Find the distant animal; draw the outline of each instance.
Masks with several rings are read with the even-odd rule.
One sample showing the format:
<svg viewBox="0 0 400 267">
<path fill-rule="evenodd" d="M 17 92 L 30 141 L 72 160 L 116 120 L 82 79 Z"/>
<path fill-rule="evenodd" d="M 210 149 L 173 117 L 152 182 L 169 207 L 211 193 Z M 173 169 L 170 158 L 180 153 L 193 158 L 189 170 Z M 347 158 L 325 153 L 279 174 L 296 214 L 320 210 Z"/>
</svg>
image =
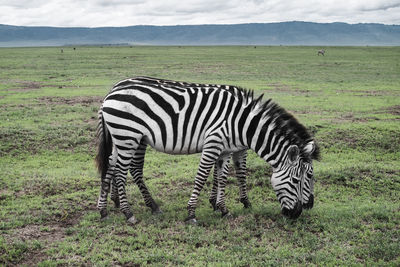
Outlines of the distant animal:
<svg viewBox="0 0 400 267">
<path fill-rule="evenodd" d="M 112 180 L 117 188 L 120 207 L 128 222 L 133 224 L 137 222 L 127 202 L 125 189 L 127 169 L 131 169 L 132 176 L 142 176 L 145 149 L 148 144 L 159 151 L 171 154 L 183 154 L 202 153 L 193 191 L 188 204 L 188 216 L 185 221 L 196 224 L 195 211 L 199 195 L 212 168 L 215 164 L 218 184 L 216 204 L 223 215 L 229 214 L 225 204 L 224 190 L 227 174 L 227 164 L 232 153 L 236 153 L 245 159 L 243 152 L 250 148 L 274 167 L 271 182 L 281 205 L 282 213 L 286 216 L 294 219 L 301 215 L 303 204 L 302 200 L 305 186 L 305 177 L 312 178 L 312 160 L 318 157 L 318 147 L 305 128 L 291 115 L 270 100 L 262 102 L 262 96 L 255 99 L 252 91 L 225 85 L 194 84 L 175 82 L 170 82 L 148 77 L 138 77 L 118 82 L 105 99 L 99 113 L 98 135 L 99 147 L 96 159 L 102 180 L 98 206 L 102 218 L 107 217 L 107 196 L 110 191 Z"/>
<path fill-rule="evenodd" d="M 61 53 L 63 53 L 63 49 L 61 49 Z"/>
<path fill-rule="evenodd" d="M 324 57 L 325 53 L 325 50 L 319 50 L 317 54 L 319 57 L 319 55 L 323 55 Z"/>
</svg>

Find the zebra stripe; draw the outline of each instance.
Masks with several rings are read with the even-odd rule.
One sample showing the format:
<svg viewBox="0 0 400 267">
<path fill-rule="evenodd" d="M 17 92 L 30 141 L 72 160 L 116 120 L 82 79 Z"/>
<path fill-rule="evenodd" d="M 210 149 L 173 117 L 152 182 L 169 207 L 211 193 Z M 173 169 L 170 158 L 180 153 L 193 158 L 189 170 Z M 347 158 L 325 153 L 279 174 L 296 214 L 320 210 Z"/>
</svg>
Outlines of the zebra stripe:
<svg viewBox="0 0 400 267">
<path fill-rule="evenodd" d="M 174 154 L 186 154 L 202 152 L 201 158 L 192 195 L 188 203 L 188 219 L 194 219 L 198 196 L 206 180 L 211 169 L 217 161 L 223 163 L 216 169 L 218 183 L 217 204 L 223 213 L 228 213 L 224 203 L 224 178 L 227 163 L 231 153 L 236 153 L 250 148 L 273 166 L 272 184 L 278 196 L 287 196 L 279 198 L 283 212 L 290 217 L 297 217 L 301 212 L 302 187 L 293 181 L 292 175 L 304 166 L 297 161 L 304 158 L 309 162 L 316 157 L 318 149 L 313 149 L 312 153 L 306 149 L 309 145 L 316 147 L 307 131 L 289 114 L 271 101 L 261 103 L 261 97 L 254 99 L 253 92 L 230 86 L 189 84 L 189 83 L 170 82 L 161 83 L 156 79 L 140 77 L 123 81 L 117 84 L 105 99 L 100 114 L 99 126 L 112 137 L 110 141 L 99 140 L 110 151 L 112 146 L 113 153 L 103 154 L 103 164 L 99 164 L 99 168 L 102 172 L 102 188 L 98 204 L 102 217 L 105 213 L 106 197 L 109 190 L 110 177 L 114 176 L 121 209 L 129 220 L 132 216 L 125 195 L 126 174 L 137 151 L 141 144 L 148 144 L 159 151 Z M 98 162 L 101 153 L 108 150 L 99 148 Z M 297 147 L 295 151 L 291 153 L 291 147 Z M 105 133 L 98 137 L 105 139 Z M 286 179 L 289 181 L 282 183 L 278 182 Z"/>
</svg>

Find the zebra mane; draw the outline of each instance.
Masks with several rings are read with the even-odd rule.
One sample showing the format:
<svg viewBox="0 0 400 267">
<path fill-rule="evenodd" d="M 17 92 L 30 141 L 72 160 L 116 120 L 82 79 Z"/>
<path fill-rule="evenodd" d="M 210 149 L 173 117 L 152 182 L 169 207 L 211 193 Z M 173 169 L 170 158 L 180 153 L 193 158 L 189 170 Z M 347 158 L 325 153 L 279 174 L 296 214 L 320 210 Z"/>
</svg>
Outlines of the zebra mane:
<svg viewBox="0 0 400 267">
<path fill-rule="evenodd" d="M 237 86 L 235 91 L 236 97 L 240 97 L 245 105 L 247 105 L 258 114 L 262 113 L 262 118 L 272 117 L 272 121 L 274 125 L 275 132 L 279 135 L 283 135 L 287 137 L 291 144 L 297 145 L 304 157 L 303 150 L 309 141 L 313 141 L 313 136 L 309 132 L 304 125 L 303 125 L 290 113 L 276 103 L 271 100 L 273 99 L 267 99 L 264 103 L 263 98 L 263 94 L 256 98 L 254 96 L 254 91 L 238 87 Z M 320 160 L 320 150 L 318 145 L 314 140 L 315 148 L 311 155 L 311 159 Z M 266 124 L 261 131 L 266 133 L 269 124 Z"/>
</svg>

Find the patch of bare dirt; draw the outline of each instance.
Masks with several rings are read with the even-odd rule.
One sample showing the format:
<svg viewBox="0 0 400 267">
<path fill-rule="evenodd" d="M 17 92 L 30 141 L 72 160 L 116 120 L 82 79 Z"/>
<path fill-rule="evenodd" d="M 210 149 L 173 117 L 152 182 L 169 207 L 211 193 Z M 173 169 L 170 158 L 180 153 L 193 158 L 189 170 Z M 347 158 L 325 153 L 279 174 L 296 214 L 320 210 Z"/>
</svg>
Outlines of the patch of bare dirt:
<svg viewBox="0 0 400 267">
<path fill-rule="evenodd" d="M 91 116 L 90 118 L 83 120 L 83 121 L 89 125 L 90 125 L 91 128 L 89 129 L 93 129 L 95 132 L 95 130 L 97 127 L 98 121 L 98 117 L 96 116 Z"/>
<path fill-rule="evenodd" d="M 57 220 L 56 225 L 57 225 L 61 228 L 67 228 L 78 224 L 81 220 L 82 216 L 88 212 L 90 210 L 97 210 L 95 206 L 88 206 L 90 207 L 85 207 L 84 210 L 72 212 L 70 213 L 66 210 L 64 210 L 62 214 L 58 215 L 59 217 Z"/>
<path fill-rule="evenodd" d="M 385 109 L 387 113 L 394 115 L 400 115 L 400 105 L 394 105 L 396 106 L 392 106 Z"/>
<path fill-rule="evenodd" d="M 34 225 L 26 225 L 25 227 L 16 229 L 14 231 L 12 234 L 5 234 L 4 236 L 8 243 L 11 243 L 19 241 L 26 242 L 38 241 L 46 247 L 50 245 L 63 240 L 66 236 L 65 229 L 57 225 L 46 226 Z M 25 253 L 23 259 L 18 262 L 8 263 L 12 266 L 34 266 L 38 263 L 47 259 L 48 255 L 45 253 L 45 249 L 28 249 Z"/>
<path fill-rule="evenodd" d="M 365 97 L 384 96 L 400 96 L 400 90 L 337 90 L 336 92 L 340 94 L 341 93 L 351 93 L 356 96 Z"/>
<path fill-rule="evenodd" d="M 0 190 L 0 196 L 5 195 L 7 195 L 11 193 L 7 188 L 3 188 L 1 189 Z M 1 196 L 0 199 L 1 201 Z"/>
<path fill-rule="evenodd" d="M 335 62 L 333 63 L 322 63 L 318 64 L 318 66 L 323 67 L 335 67 L 341 65 L 341 63 Z"/>
<path fill-rule="evenodd" d="M 5 155 L 14 151 L 19 151 L 20 149 L 25 151 L 29 151 L 36 154 L 37 148 L 35 142 L 35 138 L 36 134 L 31 130 L 19 129 L 14 129 L 12 128 L 2 132 L 0 136 L 0 142 L 5 145 L 0 151 L 0 156 Z"/>
<path fill-rule="evenodd" d="M 16 81 L 12 82 L 15 83 L 17 85 L 16 88 L 9 89 L 12 91 L 19 92 L 33 90 L 39 89 L 44 86 L 41 83 L 33 81 Z"/>
<path fill-rule="evenodd" d="M 77 97 L 71 97 L 67 98 L 63 97 L 42 97 L 38 98 L 40 102 L 47 104 L 57 104 L 74 105 L 79 104 L 85 106 L 90 106 L 93 104 L 97 104 L 100 106 L 103 100 L 103 97 L 95 96 L 79 96 Z"/>
<path fill-rule="evenodd" d="M 361 117 L 354 116 L 354 114 L 353 113 L 349 113 L 341 114 L 338 113 L 336 117 L 330 118 L 328 120 L 334 123 L 353 122 L 361 123 L 368 122 L 376 120 L 381 120 L 378 118 L 373 116 Z M 359 114 L 362 115 L 362 113 Z"/>
<path fill-rule="evenodd" d="M 69 214 L 66 212 L 59 217 L 58 220 L 51 224 L 47 225 L 38 225 L 34 224 L 25 226 L 14 230 L 11 234 L 5 234 L 4 236 L 8 243 L 19 241 L 27 242 L 38 241 L 43 245 L 44 249 L 28 249 L 21 260 L 17 262 L 9 263 L 12 266 L 34 266 L 38 263 L 48 259 L 46 252 L 47 249 L 64 240 L 68 235 L 67 228 L 79 223 L 84 212 L 76 212 Z"/>
<path fill-rule="evenodd" d="M 11 239 L 12 238 L 18 239 L 24 241 L 31 241 L 36 240 L 46 242 L 50 241 L 53 242 L 59 240 L 60 240 L 65 237 L 64 229 L 63 229 L 58 225 L 45 226 L 37 225 L 26 225 L 25 227 L 16 229 L 12 235 Z"/>
<path fill-rule="evenodd" d="M 297 95 L 308 95 L 314 92 L 304 89 L 296 88 L 298 87 L 294 88 L 292 87 L 284 84 L 278 83 L 272 83 L 266 85 L 271 88 L 275 91 L 282 92 L 286 92 Z"/>
<path fill-rule="evenodd" d="M 30 195 L 35 196 L 42 196 L 45 198 L 56 195 L 60 195 L 64 194 L 68 192 L 73 192 L 85 190 L 89 188 L 98 186 L 98 181 L 91 180 L 84 183 L 77 183 L 71 182 L 57 183 L 42 176 L 36 175 L 27 176 L 23 175 L 26 177 L 22 185 L 22 189 L 14 192 L 9 195 L 17 198 L 24 196 Z M 7 195 L 3 196 L 6 197 Z"/>
<path fill-rule="evenodd" d="M 231 228 L 234 229 L 240 227 L 242 224 L 243 226 L 244 221 L 246 220 L 246 216 L 241 215 L 236 217 L 235 217 L 231 219 L 228 219 L 228 223 Z"/>
<path fill-rule="evenodd" d="M 342 122 L 343 121 L 360 122 L 367 122 L 373 120 L 379 120 L 378 118 L 374 117 L 355 117 L 354 114 L 351 113 L 345 114 L 339 118 L 337 119 Z"/>
<path fill-rule="evenodd" d="M 392 91 L 376 91 L 372 90 L 374 91 L 360 91 L 355 93 L 356 96 L 365 97 L 385 96 L 397 96 L 400 94 L 396 94 Z"/>
<path fill-rule="evenodd" d="M 335 134 L 340 140 L 341 141 L 345 143 L 349 146 L 353 148 L 356 148 L 357 144 L 359 141 L 359 136 L 357 136 L 351 132 L 339 129 L 338 129 Z"/>
<path fill-rule="evenodd" d="M 299 110 L 287 109 L 286 111 L 290 113 L 291 114 L 296 117 L 298 115 L 312 114 L 315 115 L 321 115 L 321 111 L 311 110 L 305 110 L 303 109 Z"/>
</svg>

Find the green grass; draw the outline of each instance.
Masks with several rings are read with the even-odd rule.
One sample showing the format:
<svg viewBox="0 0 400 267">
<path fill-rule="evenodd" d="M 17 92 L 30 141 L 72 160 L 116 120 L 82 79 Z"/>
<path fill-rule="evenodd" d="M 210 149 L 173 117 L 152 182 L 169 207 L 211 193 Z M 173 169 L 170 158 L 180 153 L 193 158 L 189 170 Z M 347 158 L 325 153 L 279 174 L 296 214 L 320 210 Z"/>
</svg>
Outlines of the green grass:
<svg viewBox="0 0 400 267">
<path fill-rule="evenodd" d="M 0 265 L 45 266 L 67 265 L 126 266 L 152 265 L 159 266 L 192 265 L 196 266 L 339 265 L 400 266 L 400 76 L 400 47 L 326 47 L 326 57 L 317 57 L 317 47 L 244 47 L 78 47 L 76 51 L 67 46 L 61 54 L 59 48 L 0 48 L 0 63 Z M 183 223 L 200 155 L 170 156 L 148 149 L 144 172 L 146 183 L 164 213 L 155 217 L 146 207 L 138 190 L 129 179 L 127 191 L 134 214 L 141 222 L 134 227 L 128 226 L 122 214 L 111 206 L 109 219 L 100 223 L 96 204 L 100 181 L 93 162 L 96 149 L 94 139 L 98 109 L 104 96 L 116 81 L 136 75 L 144 75 L 184 81 L 232 84 L 255 90 L 256 95 L 262 94 L 273 99 L 291 112 L 313 132 L 322 149 L 322 160 L 314 165 L 316 180 L 314 209 L 304 212 L 295 222 L 280 215 L 279 204 L 269 182 L 270 168 L 252 152 L 249 156 L 249 196 L 254 208 L 246 211 L 238 200 L 238 188 L 234 177 L 228 177 L 227 204 L 234 218 L 223 219 L 209 207 L 207 195 L 211 188 L 210 179 L 201 194 L 197 214 L 199 226 L 191 226 Z"/>
</svg>

